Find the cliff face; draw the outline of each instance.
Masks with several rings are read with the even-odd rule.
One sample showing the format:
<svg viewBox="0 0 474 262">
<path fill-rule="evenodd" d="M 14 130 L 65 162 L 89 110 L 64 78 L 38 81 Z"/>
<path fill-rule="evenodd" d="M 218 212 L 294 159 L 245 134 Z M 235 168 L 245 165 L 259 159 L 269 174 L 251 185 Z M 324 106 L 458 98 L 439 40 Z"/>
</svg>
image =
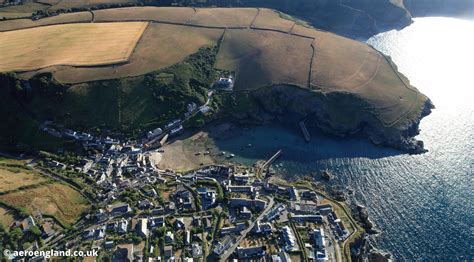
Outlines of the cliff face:
<svg viewBox="0 0 474 262">
<path fill-rule="evenodd" d="M 405 152 L 417 154 L 425 152 L 422 141 L 418 141 L 414 138 L 419 132 L 418 127 L 421 119 L 430 113 L 433 106 L 430 100 L 426 98 L 423 107 L 413 119 L 395 127 L 387 127 L 374 115 L 372 106 L 365 101 L 352 94 L 338 92 L 326 93 L 311 91 L 293 86 L 273 86 L 259 89 L 251 93 L 261 110 L 254 110 L 246 116 L 253 122 L 265 122 L 274 121 L 282 123 L 295 125 L 300 121 L 306 118 L 306 123 L 309 128 L 317 129 L 325 133 L 341 137 L 352 137 L 356 136 L 367 137 L 373 144 L 392 147 Z"/>
</svg>

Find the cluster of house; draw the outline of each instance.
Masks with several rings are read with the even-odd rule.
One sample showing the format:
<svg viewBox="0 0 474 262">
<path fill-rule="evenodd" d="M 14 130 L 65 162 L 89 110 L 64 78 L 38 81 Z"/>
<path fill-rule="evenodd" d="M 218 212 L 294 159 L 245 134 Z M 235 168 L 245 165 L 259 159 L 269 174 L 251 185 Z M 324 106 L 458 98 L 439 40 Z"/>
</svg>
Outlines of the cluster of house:
<svg viewBox="0 0 474 262">
<path fill-rule="evenodd" d="M 41 213 L 35 212 L 34 217 L 30 215 L 22 220 L 15 220 L 12 224 L 8 225 L 9 228 L 16 227 L 20 228 L 24 233 L 31 231 L 33 227 L 35 227 L 40 230 L 41 236 L 44 240 L 50 239 L 56 234 L 57 230 L 62 229 L 61 225 L 60 225 L 52 218 L 47 217 L 43 217 Z"/>
<path fill-rule="evenodd" d="M 230 77 L 221 77 L 216 81 L 214 83 L 214 87 L 217 88 L 227 90 L 233 90 L 234 84 L 234 79 L 232 75 L 228 76 Z"/>
</svg>

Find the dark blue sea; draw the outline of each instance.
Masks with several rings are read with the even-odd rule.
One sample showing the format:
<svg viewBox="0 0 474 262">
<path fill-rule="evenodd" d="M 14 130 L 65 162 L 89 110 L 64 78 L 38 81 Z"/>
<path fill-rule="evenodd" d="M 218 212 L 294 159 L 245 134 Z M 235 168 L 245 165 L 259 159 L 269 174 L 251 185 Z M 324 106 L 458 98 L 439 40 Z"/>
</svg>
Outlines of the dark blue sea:
<svg viewBox="0 0 474 262">
<path fill-rule="evenodd" d="M 240 134 L 230 139 L 218 141 L 219 149 L 236 154 L 235 161 L 252 164 L 257 160 L 266 158 L 279 149 L 283 149 L 284 155 L 279 159 L 277 171 L 284 176 L 306 175 L 329 168 L 336 177 L 334 183 L 343 187 L 350 186 L 354 191 L 353 200 L 368 207 L 370 217 L 382 233 L 372 237 L 371 241 L 376 247 L 391 252 L 395 261 L 474 261 L 474 63 L 474 21 L 432 17 L 415 19 L 415 23 L 400 31 L 389 31 L 369 39 L 368 43 L 391 57 L 415 87 L 431 98 L 436 107 L 432 114 L 422 120 L 418 139 L 423 140 L 429 152 L 421 155 L 407 155 L 391 149 L 374 146 L 363 140 L 341 140 L 312 132 L 312 142 L 306 145 L 297 127 L 263 127 L 247 128 Z M 251 142 L 252 148 L 246 147 Z"/>
</svg>

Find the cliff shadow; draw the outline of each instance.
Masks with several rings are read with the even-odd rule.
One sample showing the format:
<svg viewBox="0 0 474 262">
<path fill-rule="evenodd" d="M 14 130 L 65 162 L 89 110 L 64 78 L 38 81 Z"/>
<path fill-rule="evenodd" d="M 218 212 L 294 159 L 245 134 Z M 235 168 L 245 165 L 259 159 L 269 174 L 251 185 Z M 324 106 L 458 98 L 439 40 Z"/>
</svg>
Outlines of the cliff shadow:
<svg viewBox="0 0 474 262">
<path fill-rule="evenodd" d="M 278 161 L 287 161 L 304 163 L 337 158 L 363 158 L 376 159 L 404 154 L 404 153 L 398 150 L 374 145 L 365 138 L 342 138 L 323 134 L 314 130 L 309 130 L 311 137 L 311 142 L 305 142 L 302 132 L 297 126 L 273 125 L 245 126 L 226 123 L 209 126 L 206 129 L 209 137 L 213 142 L 219 151 L 227 152 L 227 154 L 234 154 L 237 161 L 242 160 L 245 162 L 250 161 L 267 159 L 278 150 L 283 150 L 283 154 Z"/>
</svg>

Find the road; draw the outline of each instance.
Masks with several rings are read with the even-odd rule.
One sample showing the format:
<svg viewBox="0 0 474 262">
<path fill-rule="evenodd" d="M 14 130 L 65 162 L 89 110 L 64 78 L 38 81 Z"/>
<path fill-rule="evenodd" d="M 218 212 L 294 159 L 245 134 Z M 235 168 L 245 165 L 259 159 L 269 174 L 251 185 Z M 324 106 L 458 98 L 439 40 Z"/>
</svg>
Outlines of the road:
<svg viewBox="0 0 474 262">
<path fill-rule="evenodd" d="M 325 236 L 328 236 L 329 239 L 325 239 L 328 247 L 327 252 L 327 256 L 330 262 L 331 261 L 342 262 L 342 256 L 340 247 L 338 243 L 334 237 L 333 232 L 329 227 L 328 225 L 330 224 L 326 216 L 324 219 L 324 226 Z M 329 246 L 329 242 L 332 244 Z"/>
<path fill-rule="evenodd" d="M 144 144 L 149 146 L 155 143 L 160 140 L 164 135 L 176 127 L 180 125 L 198 113 L 201 110 L 197 110 L 190 115 L 186 117 L 181 121 L 169 127 L 164 129 L 161 135 L 160 135 L 145 142 Z M 209 91 L 207 94 L 207 99 L 205 103 L 201 106 L 200 105 L 199 109 L 203 107 L 208 106 L 211 100 L 213 93 L 213 91 Z"/>
<path fill-rule="evenodd" d="M 241 234 L 239 238 L 238 236 L 236 243 L 231 247 L 220 257 L 220 261 L 227 261 L 227 260 L 232 254 L 239 245 L 240 243 L 253 228 L 255 226 L 256 222 L 261 220 L 272 208 L 274 204 L 274 200 L 273 197 L 269 197 L 269 202 L 265 210 L 252 222 L 248 228 L 241 232 Z"/>
</svg>

